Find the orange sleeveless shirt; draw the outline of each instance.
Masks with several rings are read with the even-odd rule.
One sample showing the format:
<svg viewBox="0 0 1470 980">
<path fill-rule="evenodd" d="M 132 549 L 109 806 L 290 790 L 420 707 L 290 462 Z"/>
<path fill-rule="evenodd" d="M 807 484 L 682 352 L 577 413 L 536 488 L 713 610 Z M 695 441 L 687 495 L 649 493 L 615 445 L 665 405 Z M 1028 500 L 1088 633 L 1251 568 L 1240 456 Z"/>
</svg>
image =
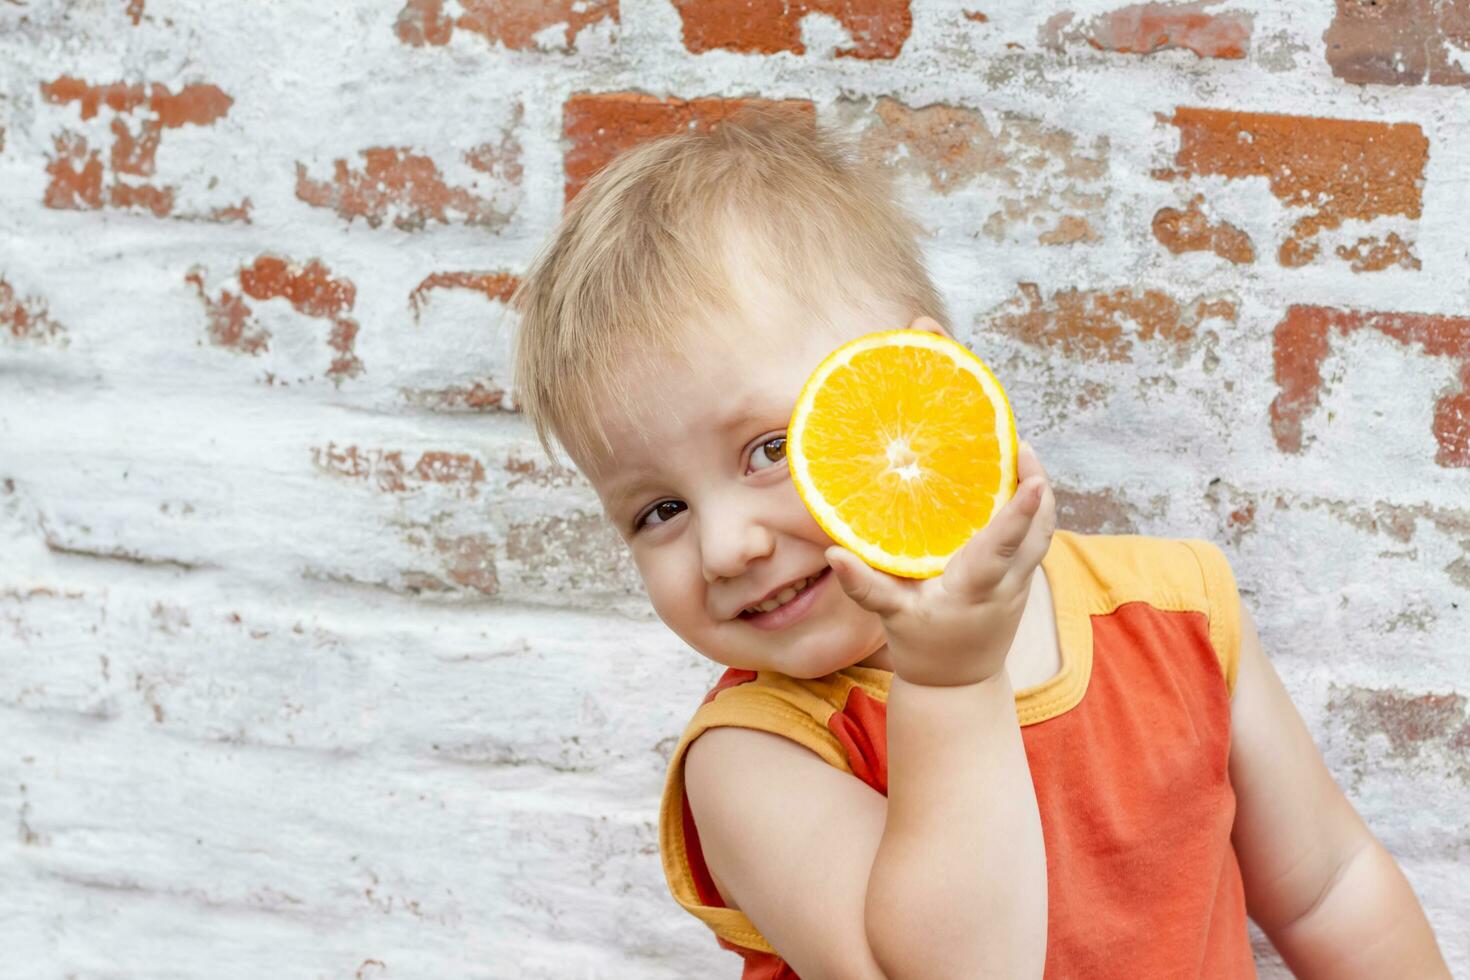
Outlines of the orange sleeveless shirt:
<svg viewBox="0 0 1470 980">
<path fill-rule="evenodd" d="M 1047 978 L 1255 978 L 1240 871 L 1230 840 L 1236 801 L 1228 776 L 1230 709 L 1239 645 L 1239 606 L 1233 575 L 1221 551 L 1207 541 L 1079 534 L 1058 530 L 1042 563 L 1053 593 L 1062 667 L 1054 678 L 1016 693 L 1018 717 L 1042 821 L 1048 880 Z M 719 945 L 744 957 L 742 980 L 794 980 L 797 976 L 742 911 L 725 907 L 704 863 L 683 783 L 684 754 L 695 738 L 710 727 L 739 725 L 794 739 L 830 764 L 887 795 L 886 702 L 892 672 L 856 666 L 806 681 L 775 672 L 728 669 L 704 698 L 673 752 L 660 807 L 660 851 L 666 878 L 676 901 L 712 929 Z"/>
</svg>

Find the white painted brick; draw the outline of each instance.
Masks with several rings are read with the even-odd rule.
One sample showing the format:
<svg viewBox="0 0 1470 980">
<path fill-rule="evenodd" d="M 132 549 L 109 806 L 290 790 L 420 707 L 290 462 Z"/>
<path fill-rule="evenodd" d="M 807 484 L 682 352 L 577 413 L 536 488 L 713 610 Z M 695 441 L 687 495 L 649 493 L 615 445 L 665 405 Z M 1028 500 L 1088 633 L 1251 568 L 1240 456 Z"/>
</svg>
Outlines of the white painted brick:
<svg viewBox="0 0 1470 980">
<path fill-rule="evenodd" d="M 433 275 L 521 275 L 563 207 L 562 104 L 576 92 L 812 99 L 822 119 L 859 132 L 877 100 L 962 107 L 998 130 L 1028 124 L 1102 162 L 1102 174 L 1068 183 L 1056 144 L 939 193 L 920 170 L 904 166 L 896 185 L 930 235 L 924 246 L 959 335 L 994 366 L 1077 521 L 1108 530 L 1212 538 L 1227 551 L 1271 657 L 1339 783 L 1416 887 L 1454 972 L 1470 970 L 1464 744 L 1470 616 L 1470 469 L 1435 465 L 1434 401 L 1454 389 L 1459 364 L 1369 330 L 1330 338 L 1319 405 L 1302 415 L 1303 452 L 1283 453 L 1271 428 L 1275 333 L 1289 305 L 1470 316 L 1464 258 L 1470 107 L 1457 86 L 1352 85 L 1334 76 L 1323 53 L 1333 5 L 1229 4 L 1255 20 L 1247 58 L 1225 61 L 1172 49 L 1144 57 L 1041 44 L 1047 20 L 1070 9 L 1079 24 L 1123 2 L 978 6 L 914 0 L 912 33 L 894 61 L 831 57 L 854 33 L 834 16 L 808 17 L 809 54 L 689 53 L 668 0 L 622 0 L 619 17 L 567 32 L 547 20 L 524 51 L 459 26 L 445 45 L 408 46 L 394 34 L 401 3 L 224 5 L 185 0 L 85 5 L 37 0 L 0 7 L 0 297 L 44 311 L 54 332 L 26 336 L 0 316 L 0 745 L 0 806 L 16 830 L 0 837 L 0 936 L 7 977 L 652 978 L 735 975 L 740 965 L 667 895 L 656 851 L 657 804 L 669 751 L 718 671 L 655 620 L 632 565 L 584 480 L 552 469 L 507 398 L 515 315 L 472 285 L 419 290 Z M 1322 233 L 1323 256 L 1301 269 L 1281 267 L 1274 253 L 1298 216 L 1261 178 L 1158 180 L 1181 138 L 1163 119 L 1181 106 L 1416 124 L 1430 143 L 1420 215 L 1379 217 Z M 1024 282 L 1048 298 L 1070 288 L 1229 299 L 1238 313 L 1181 348 L 1129 336 L 1126 361 L 1084 360 L 992 328 Z M 298 197 L 298 165 L 320 182 L 373 147 L 403 147 L 498 216 L 396 227 L 411 203 L 389 199 L 377 227 Z M 270 347 L 255 355 L 214 344 L 192 269 L 211 300 L 242 291 L 240 271 L 271 255 L 351 283 L 357 374 L 332 380 L 331 324 L 280 299 L 246 300 Z M 136 132 L 144 116 L 46 101 L 41 86 L 63 77 L 99 84 L 216 85 L 233 101 L 217 122 L 163 130 L 152 176 L 116 174 L 113 120 Z M 175 188 L 174 214 L 46 207 L 47 162 L 63 129 L 85 137 L 112 182 Z M 1184 208 L 1194 193 L 1253 239 L 1257 261 L 1238 267 L 1204 251 L 1170 255 L 1148 228 L 1159 208 Z M 1411 238 L 1423 268 L 1356 274 L 1330 253 L 1336 244 L 1389 229 Z M 1044 246 L 1050 220 L 1084 213 L 1099 241 Z M 463 153 L 483 144 L 506 150 L 523 171 L 475 169 Z M 1252 932 L 1262 977 L 1290 976 L 1263 934 Z M 1008 200 L 1041 217 L 984 228 Z M 249 223 L 199 219 L 249 198 Z"/>
</svg>

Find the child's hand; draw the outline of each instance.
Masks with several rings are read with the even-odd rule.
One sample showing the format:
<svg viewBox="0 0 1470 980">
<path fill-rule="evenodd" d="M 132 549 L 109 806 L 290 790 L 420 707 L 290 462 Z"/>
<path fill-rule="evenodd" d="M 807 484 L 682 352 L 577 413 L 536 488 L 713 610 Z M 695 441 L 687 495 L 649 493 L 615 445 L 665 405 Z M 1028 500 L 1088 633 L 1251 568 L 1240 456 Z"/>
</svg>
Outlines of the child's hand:
<svg viewBox="0 0 1470 980">
<path fill-rule="evenodd" d="M 1027 600 L 1032 574 L 1049 548 L 1055 525 L 1055 502 L 1045 472 L 1029 444 L 1022 441 L 1018 461 L 1019 487 L 1010 501 L 951 558 L 940 577 L 919 580 L 902 578 L 871 567 L 845 549 L 835 546 L 826 550 L 827 558 L 846 594 L 862 607 L 882 617 L 895 674 L 916 685 L 955 686 L 987 681 L 1002 670 Z"/>
</svg>

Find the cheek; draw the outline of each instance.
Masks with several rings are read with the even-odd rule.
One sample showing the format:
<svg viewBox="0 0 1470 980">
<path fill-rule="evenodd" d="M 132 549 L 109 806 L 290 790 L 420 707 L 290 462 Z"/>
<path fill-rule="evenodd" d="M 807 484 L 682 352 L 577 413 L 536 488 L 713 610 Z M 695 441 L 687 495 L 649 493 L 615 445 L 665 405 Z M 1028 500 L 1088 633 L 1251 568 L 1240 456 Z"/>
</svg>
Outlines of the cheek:
<svg viewBox="0 0 1470 980">
<path fill-rule="evenodd" d="M 695 580 L 680 571 L 671 555 L 661 555 L 657 558 L 635 556 L 635 564 L 656 613 L 667 622 L 671 619 L 687 618 L 692 604 L 698 604 L 702 580 L 698 580 L 699 571 L 694 569 Z"/>
<path fill-rule="evenodd" d="M 792 499 L 789 525 L 805 540 L 815 542 L 825 547 L 835 543 L 805 507 L 793 484 L 789 492 Z"/>
</svg>

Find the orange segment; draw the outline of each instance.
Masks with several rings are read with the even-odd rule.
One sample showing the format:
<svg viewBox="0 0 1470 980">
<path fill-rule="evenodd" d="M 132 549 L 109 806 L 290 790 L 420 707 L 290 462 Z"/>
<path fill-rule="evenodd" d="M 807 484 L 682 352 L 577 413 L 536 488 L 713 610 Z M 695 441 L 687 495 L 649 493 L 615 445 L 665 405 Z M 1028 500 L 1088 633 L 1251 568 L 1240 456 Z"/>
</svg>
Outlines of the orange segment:
<svg viewBox="0 0 1470 980">
<path fill-rule="evenodd" d="M 963 346 L 938 334 L 914 329 L 870 333 L 838 348 L 817 367 L 800 392 L 787 432 L 787 457 L 793 481 L 806 506 L 830 537 L 872 566 L 903 577 L 924 578 L 940 574 L 951 556 L 1004 505 L 1016 490 L 1018 445 L 1012 408 L 990 368 Z"/>
</svg>

